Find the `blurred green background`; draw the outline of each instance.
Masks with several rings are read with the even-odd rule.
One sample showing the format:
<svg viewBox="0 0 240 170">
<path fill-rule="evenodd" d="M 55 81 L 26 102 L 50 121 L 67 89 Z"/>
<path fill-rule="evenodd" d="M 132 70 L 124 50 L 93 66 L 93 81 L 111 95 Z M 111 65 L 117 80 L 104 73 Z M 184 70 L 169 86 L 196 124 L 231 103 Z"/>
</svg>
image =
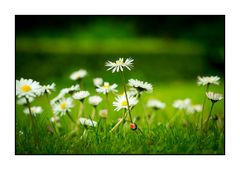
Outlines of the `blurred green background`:
<svg viewBox="0 0 240 170">
<path fill-rule="evenodd" d="M 92 78 L 98 76 L 102 77 L 107 81 L 119 83 L 120 79 L 116 76 L 112 76 L 111 72 L 106 72 L 105 62 L 108 60 L 114 60 L 119 57 L 131 57 L 135 60 L 133 71 L 127 73 L 127 78 L 138 78 L 155 84 L 167 82 L 196 81 L 197 75 L 217 75 L 224 79 L 224 39 L 225 17 L 220 15 L 216 16 L 166 16 L 162 15 L 156 16 L 25 16 L 17 15 L 15 19 L 16 23 L 16 80 L 22 77 L 31 78 L 46 83 L 54 82 L 62 84 L 74 84 L 68 77 L 72 72 L 81 68 L 87 69 L 89 73 L 89 78 L 85 80 L 88 83 L 92 82 Z"/>
</svg>

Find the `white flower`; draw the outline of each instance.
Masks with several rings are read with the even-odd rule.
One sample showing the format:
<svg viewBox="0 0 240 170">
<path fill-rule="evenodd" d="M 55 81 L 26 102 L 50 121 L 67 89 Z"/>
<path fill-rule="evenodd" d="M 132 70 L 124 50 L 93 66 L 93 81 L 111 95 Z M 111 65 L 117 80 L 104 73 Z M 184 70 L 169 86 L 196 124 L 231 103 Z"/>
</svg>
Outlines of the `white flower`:
<svg viewBox="0 0 240 170">
<path fill-rule="evenodd" d="M 208 84 L 212 84 L 219 85 L 219 83 L 220 77 L 216 76 L 212 76 L 202 77 L 198 76 L 198 79 L 197 84 L 199 85 L 203 85 L 203 86 Z"/>
<path fill-rule="evenodd" d="M 134 80 L 135 79 L 130 79 L 129 82 L 129 86 L 136 88 L 139 92 L 148 91 L 146 92 L 151 92 L 153 89 L 151 84 L 147 82 L 140 81 L 136 79 Z"/>
<path fill-rule="evenodd" d="M 21 98 L 17 100 L 17 104 L 22 105 L 26 105 L 27 103 L 27 102 L 26 98 Z M 28 100 L 30 104 L 34 99 L 35 98 L 29 97 Z"/>
<path fill-rule="evenodd" d="M 98 87 L 102 85 L 103 83 L 103 79 L 99 77 L 93 79 L 94 86 Z"/>
<path fill-rule="evenodd" d="M 135 96 L 139 93 L 138 92 L 135 88 L 131 88 L 127 91 L 127 95 L 130 96 Z"/>
<path fill-rule="evenodd" d="M 82 101 L 91 94 L 87 91 L 80 91 L 75 93 L 74 93 L 72 97 L 76 100 L 78 100 Z"/>
<path fill-rule="evenodd" d="M 43 85 L 42 88 L 43 93 L 51 94 L 51 92 L 55 90 L 55 85 L 56 87 L 55 83 L 50 84 L 52 85 Z"/>
<path fill-rule="evenodd" d="M 58 102 L 53 104 L 53 110 L 55 114 L 61 113 L 60 114 L 60 116 L 62 116 L 66 114 L 66 112 L 70 112 L 72 107 L 73 107 L 73 101 L 70 97 L 68 98 L 63 98 L 58 101 Z"/>
<path fill-rule="evenodd" d="M 188 99 L 180 100 L 175 100 L 173 104 L 173 107 L 179 109 L 180 110 L 185 109 L 189 106 L 191 105 L 191 100 L 187 98 Z"/>
<path fill-rule="evenodd" d="M 125 96 L 118 96 L 114 99 L 117 100 L 113 102 L 113 106 L 117 107 L 113 110 L 120 111 L 118 110 L 125 108 L 123 109 L 127 109 L 128 108 L 127 101 Z M 130 96 L 130 97 L 128 96 L 129 107 L 131 108 L 131 107 L 135 106 L 138 102 L 138 100 L 134 97 Z"/>
<path fill-rule="evenodd" d="M 98 123 L 90 119 L 84 118 L 80 118 L 79 120 L 82 125 L 95 127 L 97 124 Z"/>
<path fill-rule="evenodd" d="M 206 92 L 206 96 L 209 97 L 207 98 L 213 102 L 216 102 L 222 100 L 223 98 L 222 94 L 211 92 Z"/>
<path fill-rule="evenodd" d="M 102 118 L 107 118 L 108 114 L 108 110 L 106 109 L 101 110 L 99 112 L 99 116 Z"/>
<path fill-rule="evenodd" d="M 50 118 L 50 122 L 57 122 L 61 119 L 57 116 L 54 116 Z"/>
<path fill-rule="evenodd" d="M 83 78 L 87 75 L 87 71 L 83 69 L 81 69 L 79 70 L 74 72 L 70 75 L 70 79 L 73 80 L 79 80 Z"/>
<path fill-rule="evenodd" d="M 111 70 L 112 68 L 112 72 L 113 74 L 116 70 L 116 72 L 123 71 L 124 66 L 125 67 L 129 70 L 131 70 L 131 69 L 133 66 L 133 62 L 134 60 L 130 58 L 127 58 L 124 62 L 124 59 L 123 58 L 119 58 L 116 62 L 107 61 L 105 65 L 108 67 L 111 67 L 106 70 Z"/>
<path fill-rule="evenodd" d="M 59 128 L 61 126 L 60 122 L 60 118 L 59 117 L 55 115 L 56 116 L 54 116 L 50 118 L 50 122 L 55 123 L 56 123 L 56 124 Z"/>
<path fill-rule="evenodd" d="M 90 96 L 88 100 L 89 104 L 93 105 L 94 106 L 100 105 L 98 104 L 101 103 L 102 99 L 100 96 L 99 96 Z"/>
<path fill-rule="evenodd" d="M 61 93 L 64 93 L 62 94 L 67 93 L 71 94 L 74 93 L 76 91 L 80 90 L 80 86 L 77 84 L 75 85 L 73 85 L 69 88 L 67 88 L 63 89 Z"/>
<path fill-rule="evenodd" d="M 43 111 L 42 107 L 38 106 L 32 106 L 30 109 L 33 116 L 37 116 L 35 115 L 42 113 Z M 29 114 L 29 109 L 27 108 L 25 108 L 23 112 L 26 114 Z"/>
<path fill-rule="evenodd" d="M 20 80 L 16 80 L 16 95 L 20 98 L 24 97 L 28 99 L 33 98 L 42 94 L 42 88 L 39 84 L 39 82 L 34 81 L 31 79 L 25 79 L 21 78 Z"/>
<path fill-rule="evenodd" d="M 197 112 L 201 112 L 203 107 L 201 104 L 195 104 L 197 105 L 193 105 L 194 111 Z"/>
<path fill-rule="evenodd" d="M 148 100 L 147 107 L 153 108 L 156 109 L 164 109 L 166 105 L 166 104 L 158 100 L 152 99 L 150 100 Z"/>
<path fill-rule="evenodd" d="M 108 82 L 104 82 L 104 85 L 103 86 L 99 86 L 96 90 L 99 94 L 100 93 L 106 94 L 110 92 L 117 92 L 116 88 L 117 86 L 117 84 L 110 85 Z"/>
</svg>

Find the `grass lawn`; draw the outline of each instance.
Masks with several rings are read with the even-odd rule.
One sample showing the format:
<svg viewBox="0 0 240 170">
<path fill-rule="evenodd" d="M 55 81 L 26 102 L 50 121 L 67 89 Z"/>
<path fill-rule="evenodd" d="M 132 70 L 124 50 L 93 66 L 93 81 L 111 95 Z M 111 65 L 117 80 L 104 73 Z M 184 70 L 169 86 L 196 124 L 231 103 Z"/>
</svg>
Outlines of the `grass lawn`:
<svg viewBox="0 0 240 170">
<path fill-rule="evenodd" d="M 118 118 L 122 117 L 123 111 L 114 111 L 114 107 L 110 104 L 108 116 L 106 119 L 100 118 L 98 114 L 93 120 L 99 123 L 95 128 L 91 127 L 85 127 L 80 124 L 76 133 L 71 133 L 76 127 L 66 115 L 60 118 L 61 125 L 59 128 L 59 136 L 54 132 L 49 120 L 51 116 L 51 109 L 46 97 L 44 96 L 38 98 L 30 105 L 43 106 L 43 112 L 35 117 L 37 138 L 34 138 L 33 132 L 30 121 L 29 116 L 23 113 L 24 106 L 16 105 L 16 154 L 224 154 L 224 100 L 217 102 L 214 106 L 212 113 L 216 118 L 210 120 L 201 131 L 197 125 L 200 113 L 187 114 L 183 111 L 178 111 L 172 107 L 173 100 L 180 99 L 190 98 L 193 104 L 202 104 L 206 87 L 197 86 L 195 81 L 182 82 L 153 83 L 153 93 L 144 93 L 138 104 L 133 108 L 132 113 L 133 119 L 135 119 L 138 127 L 142 132 L 130 129 L 128 121 L 120 125 L 118 129 L 110 134 L 109 130 L 117 123 Z M 146 107 L 146 100 L 156 98 L 166 103 L 166 109 L 155 111 Z M 84 111 L 88 119 L 91 114 L 93 109 L 86 99 L 84 102 Z M 224 94 L 224 83 L 222 79 L 220 86 L 210 86 L 210 90 Z M 65 87 L 63 82 L 56 82 L 57 91 L 56 91 L 48 97 L 51 99 L 56 96 L 62 87 Z M 70 114 L 76 120 L 79 107 L 79 101 L 75 101 L 75 105 Z M 206 120 L 210 110 L 211 101 L 207 100 L 204 112 L 204 120 Z M 103 102 L 97 107 L 97 111 L 107 108 L 105 95 L 99 94 L 103 98 Z M 89 91 L 91 95 L 97 94 L 92 84 L 85 84 L 85 89 Z M 109 100 L 111 104 L 114 100 L 114 94 L 109 94 Z M 118 90 L 122 93 L 122 87 L 119 83 Z M 145 114 L 147 115 L 147 122 Z"/>
</svg>

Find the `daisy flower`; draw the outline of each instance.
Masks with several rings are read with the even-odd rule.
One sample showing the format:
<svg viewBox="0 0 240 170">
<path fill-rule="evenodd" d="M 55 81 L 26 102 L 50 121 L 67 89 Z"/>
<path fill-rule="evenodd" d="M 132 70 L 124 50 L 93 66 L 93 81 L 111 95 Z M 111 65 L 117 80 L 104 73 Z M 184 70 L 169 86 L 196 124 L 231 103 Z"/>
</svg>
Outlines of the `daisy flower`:
<svg viewBox="0 0 240 170">
<path fill-rule="evenodd" d="M 78 100 L 82 101 L 91 94 L 87 91 L 80 91 L 75 93 L 74 93 L 72 97 L 76 100 Z"/>
<path fill-rule="evenodd" d="M 103 79 L 99 77 L 95 78 L 94 77 L 93 82 L 94 86 L 97 87 L 101 86 L 103 83 Z"/>
<path fill-rule="evenodd" d="M 34 81 L 31 79 L 25 79 L 21 78 L 20 80 L 16 80 L 16 93 L 17 97 L 21 98 L 24 97 L 28 99 L 33 98 L 37 96 L 40 96 L 42 93 L 42 88 L 40 84 L 39 86 L 39 82 Z"/>
<path fill-rule="evenodd" d="M 98 104 L 102 102 L 102 98 L 99 96 L 90 96 L 88 100 L 89 104 L 93 105 L 95 107 L 98 105 L 100 105 Z"/>
<path fill-rule="evenodd" d="M 108 114 L 108 110 L 106 109 L 101 110 L 99 112 L 99 116 L 102 118 L 107 118 Z"/>
<path fill-rule="evenodd" d="M 37 116 L 35 115 L 42 113 L 43 111 L 42 107 L 38 106 L 33 106 L 30 108 L 31 110 L 31 112 L 33 116 Z M 29 109 L 28 108 L 25 108 L 23 112 L 26 114 L 29 114 Z"/>
<path fill-rule="evenodd" d="M 194 111 L 197 112 L 201 112 L 203 108 L 204 107 L 200 104 L 195 104 L 197 105 L 193 105 Z"/>
<path fill-rule="evenodd" d="M 148 107 L 158 110 L 159 109 L 164 109 L 166 105 L 166 104 L 158 100 L 154 99 L 150 99 L 149 101 L 148 99 L 147 106 Z"/>
<path fill-rule="evenodd" d="M 188 99 L 180 100 L 175 100 L 173 104 L 173 107 L 179 109 L 179 110 L 186 109 L 190 104 L 191 106 L 191 100 L 187 98 Z"/>
<path fill-rule="evenodd" d="M 96 127 L 97 126 L 97 122 L 94 121 L 90 119 L 84 118 L 80 118 L 79 120 L 82 125 L 87 126 Z"/>
<path fill-rule="evenodd" d="M 66 112 L 70 112 L 72 107 L 73 107 L 73 101 L 70 97 L 68 98 L 63 98 L 58 101 L 60 102 L 55 103 L 53 106 L 53 110 L 55 114 L 59 114 L 60 112 L 60 116 L 62 116 L 66 114 Z"/>
<path fill-rule="evenodd" d="M 87 71 L 83 69 L 81 69 L 79 70 L 74 72 L 70 75 L 70 79 L 73 80 L 79 80 L 83 78 L 87 75 Z"/>
<path fill-rule="evenodd" d="M 103 86 L 99 86 L 96 90 L 99 94 L 100 93 L 106 94 L 110 92 L 117 92 L 116 88 L 117 86 L 117 84 L 110 85 L 108 82 L 104 82 L 104 85 Z"/>
<path fill-rule="evenodd" d="M 125 96 L 118 96 L 114 99 L 117 100 L 113 102 L 113 106 L 117 107 L 113 110 L 120 111 L 118 110 L 125 108 L 123 109 L 128 109 L 127 101 Z M 129 98 L 128 96 L 129 107 L 131 107 L 135 106 L 138 102 L 138 100 L 134 97 L 130 96 Z"/>
<path fill-rule="evenodd" d="M 61 93 L 64 94 L 65 93 L 72 94 L 76 91 L 80 90 L 80 86 L 77 84 L 75 85 L 73 85 L 69 88 L 67 88 L 63 89 Z"/>
<path fill-rule="evenodd" d="M 50 122 L 55 123 L 56 123 L 56 124 L 59 128 L 61 126 L 60 122 L 60 118 L 59 117 L 55 115 L 56 116 L 54 116 L 50 118 Z"/>
<path fill-rule="evenodd" d="M 17 104 L 20 105 L 26 105 L 27 103 L 27 102 L 26 98 L 21 98 L 17 100 Z M 34 99 L 35 98 L 29 97 L 28 100 L 29 103 L 31 103 Z"/>
<path fill-rule="evenodd" d="M 207 92 L 206 95 L 210 101 L 211 99 L 212 102 L 216 102 L 222 100 L 223 98 L 222 94 L 211 92 Z"/>
<path fill-rule="evenodd" d="M 151 92 L 153 89 L 151 84 L 147 82 L 140 81 L 136 79 L 134 80 L 135 79 L 130 79 L 128 82 L 129 86 L 136 88 L 139 92 L 148 91 L 146 92 Z"/>
<path fill-rule="evenodd" d="M 219 85 L 219 83 L 220 77 L 216 76 L 212 76 L 202 77 L 198 76 L 198 79 L 197 84 L 200 85 L 205 86 L 203 85 L 212 84 Z"/>
<path fill-rule="evenodd" d="M 116 72 L 123 71 L 124 66 L 125 67 L 129 70 L 131 70 L 131 69 L 133 66 L 133 61 L 135 61 L 131 58 L 127 58 L 124 62 L 124 59 L 123 58 L 119 58 L 116 62 L 107 61 L 105 65 L 105 66 L 110 67 L 106 70 L 112 70 L 112 72 L 113 74 L 116 70 Z"/>
<path fill-rule="evenodd" d="M 52 91 L 55 91 L 55 85 L 56 87 L 55 83 L 50 84 L 52 85 L 43 85 L 42 88 L 43 93 L 50 94 L 51 94 Z"/>
</svg>

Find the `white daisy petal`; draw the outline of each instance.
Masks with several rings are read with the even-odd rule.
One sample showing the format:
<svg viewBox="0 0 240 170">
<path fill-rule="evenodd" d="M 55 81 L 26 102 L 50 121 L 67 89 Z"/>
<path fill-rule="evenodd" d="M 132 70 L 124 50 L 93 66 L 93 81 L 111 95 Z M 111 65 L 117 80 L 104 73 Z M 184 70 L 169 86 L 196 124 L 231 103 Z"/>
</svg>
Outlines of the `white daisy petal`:
<svg viewBox="0 0 240 170">
<path fill-rule="evenodd" d="M 16 80 L 16 96 L 19 98 L 23 98 L 23 97 L 28 99 L 29 101 L 31 97 L 32 98 L 36 98 L 34 97 L 39 96 L 42 94 L 42 86 L 38 84 L 40 83 L 35 81 L 34 81 L 31 79 L 25 79 L 21 78 L 20 80 Z"/>
<path fill-rule="evenodd" d="M 123 58 L 119 58 L 116 62 L 107 61 L 105 65 L 105 66 L 110 67 L 106 70 L 112 70 L 112 72 L 113 74 L 116 70 L 116 72 L 123 71 L 124 67 L 125 67 L 129 70 L 131 70 L 132 65 L 134 60 L 130 58 L 127 58 L 124 62 L 124 59 Z"/>
<path fill-rule="evenodd" d="M 202 77 L 198 76 L 198 79 L 197 84 L 200 85 L 204 86 L 208 84 L 220 85 L 219 84 L 220 77 L 216 76 L 210 76 Z"/>
<path fill-rule="evenodd" d="M 83 100 L 91 94 L 87 91 L 80 91 L 75 93 L 74 93 L 72 97 L 76 100 L 80 100 L 81 102 Z"/>
<path fill-rule="evenodd" d="M 125 96 L 117 96 L 115 99 L 114 103 L 113 101 L 113 106 L 117 107 L 113 110 L 119 111 L 121 109 L 128 109 L 127 100 Z M 138 103 L 138 102 L 137 98 L 131 96 L 129 97 L 128 95 L 128 100 L 130 109 Z"/>
<path fill-rule="evenodd" d="M 207 98 L 213 102 L 216 102 L 222 100 L 223 98 L 222 94 L 211 92 L 206 92 L 206 96 L 209 97 Z"/>
<path fill-rule="evenodd" d="M 110 92 L 117 92 L 116 87 L 117 89 L 117 84 L 110 85 L 108 82 L 104 82 L 103 86 L 99 86 L 96 90 L 99 94 L 100 93 L 106 94 Z"/>
<path fill-rule="evenodd" d="M 83 69 L 81 69 L 79 70 L 74 72 L 70 75 L 70 79 L 73 80 L 79 80 L 83 78 L 87 75 L 87 71 Z"/>
</svg>

